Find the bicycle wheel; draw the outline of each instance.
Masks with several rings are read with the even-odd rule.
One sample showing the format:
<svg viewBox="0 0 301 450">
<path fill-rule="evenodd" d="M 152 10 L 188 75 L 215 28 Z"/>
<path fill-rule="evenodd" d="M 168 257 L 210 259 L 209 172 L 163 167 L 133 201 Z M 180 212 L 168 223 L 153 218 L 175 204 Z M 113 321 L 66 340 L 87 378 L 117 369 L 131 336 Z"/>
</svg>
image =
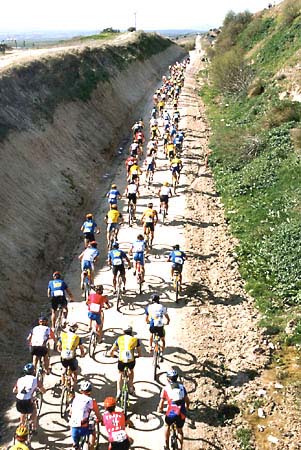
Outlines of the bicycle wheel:
<svg viewBox="0 0 301 450">
<path fill-rule="evenodd" d="M 121 402 L 121 408 L 123 409 L 125 417 L 127 418 L 128 408 L 129 399 L 129 395 L 128 390 L 124 390 L 122 393 Z"/>
<path fill-rule="evenodd" d="M 133 207 L 131 203 L 128 208 L 128 224 L 131 228 L 133 221 Z"/>
<path fill-rule="evenodd" d="M 141 296 L 142 292 L 142 276 L 140 272 L 138 272 L 137 277 L 138 292 Z"/>
<path fill-rule="evenodd" d="M 39 417 L 41 411 L 43 400 L 43 396 L 41 392 L 39 390 L 36 394 L 35 402 L 36 404 L 37 413 L 37 417 Z"/>
<path fill-rule="evenodd" d="M 36 371 L 38 382 L 42 384 L 43 386 L 44 372 L 43 365 L 41 359 L 39 357 L 37 366 Z"/>
<path fill-rule="evenodd" d="M 58 311 L 57 317 L 55 323 L 54 333 L 56 340 L 56 342 L 59 338 L 61 333 L 62 327 L 62 317 L 63 313 L 62 308 L 59 308 Z"/>
<path fill-rule="evenodd" d="M 117 285 L 117 302 L 116 307 L 118 311 L 119 309 L 120 304 L 122 297 L 122 287 L 121 289 L 122 283 L 122 279 L 120 273 L 118 274 Z"/>
<path fill-rule="evenodd" d="M 179 287 L 180 283 L 178 279 L 176 281 L 176 286 L 175 290 L 176 292 L 176 296 L 175 300 L 177 304 L 179 299 L 180 285 Z"/>
<path fill-rule="evenodd" d="M 155 347 L 153 357 L 153 367 L 154 381 L 156 381 L 157 375 L 157 370 L 159 366 L 158 363 L 159 358 L 158 349 L 158 344 L 156 344 Z"/>
<path fill-rule="evenodd" d="M 172 431 L 170 439 L 171 443 L 171 449 L 174 450 L 178 450 L 179 448 L 178 443 L 177 432 L 174 424 L 172 427 Z"/>
<path fill-rule="evenodd" d="M 89 281 L 85 281 L 84 286 L 84 300 L 87 301 L 88 299 L 88 297 L 90 293 L 90 285 Z"/>
<path fill-rule="evenodd" d="M 89 352 L 89 356 L 92 358 L 94 357 L 97 344 L 97 335 L 95 331 L 92 331 L 90 335 L 88 351 Z"/>
<path fill-rule="evenodd" d="M 60 411 L 61 417 L 67 421 L 68 419 L 68 414 L 70 399 L 70 393 L 68 388 L 64 387 L 62 393 L 61 398 Z"/>
</svg>

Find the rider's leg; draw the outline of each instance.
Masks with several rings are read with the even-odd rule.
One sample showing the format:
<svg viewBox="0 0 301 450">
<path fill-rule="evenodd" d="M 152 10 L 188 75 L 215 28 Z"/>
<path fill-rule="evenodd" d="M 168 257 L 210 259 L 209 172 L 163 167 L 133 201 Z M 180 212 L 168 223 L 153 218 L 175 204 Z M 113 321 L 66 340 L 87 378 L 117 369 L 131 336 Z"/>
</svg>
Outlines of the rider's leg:
<svg viewBox="0 0 301 450">
<path fill-rule="evenodd" d="M 33 430 L 36 430 L 37 428 L 37 411 L 35 403 L 33 403 L 33 410 L 31 416 L 31 418 Z"/>
<path fill-rule="evenodd" d="M 115 292 L 116 290 L 117 279 L 117 275 L 115 272 L 113 275 L 113 286 Z"/>
<path fill-rule="evenodd" d="M 183 434 L 183 428 L 178 428 L 177 426 L 177 431 L 178 437 L 180 444 L 180 450 L 182 450 L 183 446 L 184 435 Z"/>
<path fill-rule="evenodd" d="M 54 330 L 55 327 L 56 313 L 54 309 L 52 309 L 51 312 L 51 326 Z"/>
<path fill-rule="evenodd" d="M 123 372 L 121 371 L 119 371 L 119 375 L 117 383 L 117 398 L 120 394 L 122 389 L 123 379 Z"/>
<path fill-rule="evenodd" d="M 37 355 L 33 355 L 32 358 L 32 362 L 34 366 L 35 370 L 36 370 L 38 359 Z"/>
<path fill-rule="evenodd" d="M 170 431 L 170 427 L 166 424 L 165 423 L 164 432 L 165 442 L 165 446 L 168 450 L 169 449 L 169 445 Z"/>
<path fill-rule="evenodd" d="M 44 365 L 46 373 L 49 374 L 50 372 L 49 364 L 50 362 L 49 356 L 48 352 L 47 352 L 44 357 Z"/>
<path fill-rule="evenodd" d="M 129 369 L 128 374 L 129 372 L 129 386 L 130 390 L 133 390 L 134 388 L 133 384 L 134 378 L 134 369 Z"/>
</svg>

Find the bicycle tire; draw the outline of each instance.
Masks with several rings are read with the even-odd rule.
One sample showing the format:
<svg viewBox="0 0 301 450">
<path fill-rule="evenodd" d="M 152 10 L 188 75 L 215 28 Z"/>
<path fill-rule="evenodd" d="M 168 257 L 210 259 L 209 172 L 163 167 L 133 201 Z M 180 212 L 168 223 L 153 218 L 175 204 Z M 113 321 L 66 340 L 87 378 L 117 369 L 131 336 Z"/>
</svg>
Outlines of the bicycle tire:
<svg viewBox="0 0 301 450">
<path fill-rule="evenodd" d="M 65 419 L 67 422 L 67 413 L 69 405 L 69 389 L 66 387 L 64 387 L 62 392 L 61 399 L 60 408 L 60 412 L 61 418 Z"/>
<path fill-rule="evenodd" d="M 118 312 L 119 310 L 119 308 L 122 297 L 122 291 L 121 289 L 122 279 L 119 272 L 117 283 L 117 301 L 116 306 Z"/>
<path fill-rule="evenodd" d="M 88 299 L 88 297 L 90 293 L 90 286 L 89 282 L 85 282 L 84 285 L 84 300 L 87 301 Z"/>
<path fill-rule="evenodd" d="M 43 401 L 43 396 L 41 392 L 37 392 L 36 394 L 36 398 L 35 398 L 37 413 L 37 417 L 41 416 L 40 415 L 41 410 Z"/>
<path fill-rule="evenodd" d="M 92 358 L 94 357 L 97 344 L 97 335 L 93 330 L 90 335 L 88 351 L 89 352 L 89 356 Z"/>
<path fill-rule="evenodd" d="M 36 370 L 38 382 L 43 385 L 44 376 L 44 372 L 43 365 L 40 357 L 38 360 L 37 368 Z"/>
<path fill-rule="evenodd" d="M 142 282 L 141 273 L 138 273 L 137 278 L 138 290 L 138 292 L 141 296 L 142 292 Z"/>
<path fill-rule="evenodd" d="M 158 361 L 159 357 L 158 350 L 156 349 L 154 350 L 153 361 L 153 367 L 154 381 L 156 381 L 157 377 L 157 370 L 159 366 L 158 365 Z"/>
<path fill-rule="evenodd" d="M 128 391 L 126 389 L 122 394 L 122 399 L 121 406 L 124 412 L 125 418 L 127 418 L 128 409 L 129 395 Z"/>
<path fill-rule="evenodd" d="M 61 307 L 58 311 L 58 314 L 55 323 L 54 334 L 57 342 L 58 338 L 59 339 L 62 328 L 62 320 L 63 312 Z"/>
<path fill-rule="evenodd" d="M 133 210 L 132 205 L 129 206 L 128 219 L 128 224 L 130 228 L 132 226 L 133 218 Z"/>
<path fill-rule="evenodd" d="M 179 280 L 176 280 L 176 290 L 175 288 L 176 292 L 176 296 L 175 300 L 177 304 L 179 300 Z"/>
</svg>

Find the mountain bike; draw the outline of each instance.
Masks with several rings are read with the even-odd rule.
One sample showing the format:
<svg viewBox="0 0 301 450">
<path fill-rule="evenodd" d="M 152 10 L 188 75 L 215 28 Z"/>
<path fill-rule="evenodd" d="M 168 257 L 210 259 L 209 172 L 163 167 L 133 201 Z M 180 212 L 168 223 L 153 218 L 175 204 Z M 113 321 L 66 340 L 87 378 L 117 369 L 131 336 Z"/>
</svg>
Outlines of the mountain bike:
<svg viewBox="0 0 301 450">
<path fill-rule="evenodd" d="M 179 450 L 180 446 L 179 448 L 178 437 L 176 423 L 172 423 L 171 427 L 170 440 L 170 446 L 172 450 Z"/>
<path fill-rule="evenodd" d="M 127 416 L 129 405 L 129 371 L 128 367 L 125 367 L 123 373 L 123 382 L 120 395 L 120 406 L 123 410 L 125 415 L 125 419 Z"/>
<path fill-rule="evenodd" d="M 181 291 L 181 275 L 179 271 L 175 269 L 174 268 L 173 275 L 173 286 L 175 290 L 176 295 L 175 299 L 176 303 L 178 303 L 179 297 L 179 295 Z"/>
<path fill-rule="evenodd" d="M 117 301 L 116 306 L 118 312 L 119 308 L 122 298 L 122 277 L 119 271 L 118 273 L 116 289 L 116 293 Z"/>
<path fill-rule="evenodd" d="M 91 270 L 92 269 L 89 268 L 85 269 L 86 275 L 84 275 L 83 282 L 84 298 L 86 302 L 88 298 L 91 290 Z"/>
<path fill-rule="evenodd" d="M 39 356 L 37 360 L 36 371 L 36 376 L 39 382 L 43 385 L 45 369 L 44 368 L 44 358 L 40 356 Z"/>
<path fill-rule="evenodd" d="M 163 202 L 161 205 L 162 222 L 164 224 L 166 220 L 167 212 L 167 206 L 166 202 Z"/>
<path fill-rule="evenodd" d="M 68 367 L 67 371 L 64 378 L 64 383 L 61 396 L 60 409 L 60 413 L 62 418 L 68 421 L 69 418 L 70 406 L 73 400 L 74 396 L 74 392 L 72 375 L 70 367 Z"/>
<path fill-rule="evenodd" d="M 60 339 L 61 332 L 63 329 L 63 322 L 64 316 L 63 309 L 62 305 L 59 305 L 57 309 L 57 314 L 55 322 L 54 332 L 55 338 L 55 342 L 58 342 L 59 337 Z"/>
<path fill-rule="evenodd" d="M 99 423 L 95 414 L 94 411 L 91 411 L 89 417 L 88 422 L 88 426 L 89 432 L 86 436 L 82 436 L 80 437 L 78 449 L 85 450 L 89 450 L 91 449 L 96 450 L 98 446 L 99 442 L 100 431 L 99 430 Z"/>
<path fill-rule="evenodd" d="M 153 340 L 154 345 L 153 352 L 153 369 L 154 379 L 156 382 L 157 375 L 157 371 L 160 367 L 159 362 L 161 362 L 163 360 L 162 353 L 162 348 L 160 344 L 160 338 L 157 332 L 156 334 L 155 332 Z"/>
<path fill-rule="evenodd" d="M 37 419 L 38 420 L 41 411 L 43 398 L 42 393 L 38 390 L 37 389 L 33 395 L 32 400 L 35 405 L 36 409 Z M 30 446 L 34 430 L 33 429 L 33 424 L 31 414 L 27 414 L 26 417 L 25 421 L 25 425 L 28 430 L 28 436 L 26 441 L 26 445 L 31 448 Z M 16 443 L 15 436 L 14 437 L 14 444 Z"/>
<path fill-rule="evenodd" d="M 141 296 L 142 293 L 143 276 L 142 272 L 141 267 L 141 265 L 140 261 L 137 261 L 136 266 L 136 278 L 137 282 L 138 292 Z"/>
<path fill-rule="evenodd" d="M 134 205 L 131 199 L 128 203 L 128 225 L 131 227 L 134 221 L 135 214 Z"/>
<path fill-rule="evenodd" d="M 96 347 L 98 342 L 98 332 L 97 334 L 96 330 L 92 329 L 90 335 L 88 349 L 89 356 L 94 359 Z"/>
<path fill-rule="evenodd" d="M 150 186 L 153 181 L 154 171 L 152 170 L 147 170 L 146 175 L 146 183 L 149 188 Z"/>
<path fill-rule="evenodd" d="M 118 229 L 114 227 L 110 230 L 109 234 L 108 249 L 111 250 L 112 250 L 114 242 L 118 241 L 117 240 Z"/>
</svg>

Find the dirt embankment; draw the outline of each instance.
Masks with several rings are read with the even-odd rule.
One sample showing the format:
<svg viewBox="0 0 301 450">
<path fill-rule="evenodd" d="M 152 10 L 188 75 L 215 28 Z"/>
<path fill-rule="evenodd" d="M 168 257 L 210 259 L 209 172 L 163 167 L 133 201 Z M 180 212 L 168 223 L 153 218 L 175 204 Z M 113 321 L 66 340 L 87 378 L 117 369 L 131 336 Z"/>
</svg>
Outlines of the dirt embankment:
<svg viewBox="0 0 301 450">
<path fill-rule="evenodd" d="M 184 55 L 183 49 L 155 35 L 137 34 L 136 39 L 114 45 L 69 50 L 58 55 L 48 55 L 2 71 L 0 79 L 0 203 L 1 207 L 0 226 L 0 283 L 2 296 L 0 321 L 1 333 L 1 374 L 4 379 L 12 376 L 24 353 L 24 340 L 28 325 L 41 309 L 40 304 L 44 292 L 36 292 L 34 288 L 35 280 L 47 271 L 51 272 L 55 268 L 63 269 L 66 248 L 74 248 L 82 215 L 96 203 L 93 194 L 98 178 L 110 171 L 110 163 L 120 142 L 128 132 L 128 124 L 136 119 L 146 92 L 152 91 L 169 64 Z"/>
</svg>

